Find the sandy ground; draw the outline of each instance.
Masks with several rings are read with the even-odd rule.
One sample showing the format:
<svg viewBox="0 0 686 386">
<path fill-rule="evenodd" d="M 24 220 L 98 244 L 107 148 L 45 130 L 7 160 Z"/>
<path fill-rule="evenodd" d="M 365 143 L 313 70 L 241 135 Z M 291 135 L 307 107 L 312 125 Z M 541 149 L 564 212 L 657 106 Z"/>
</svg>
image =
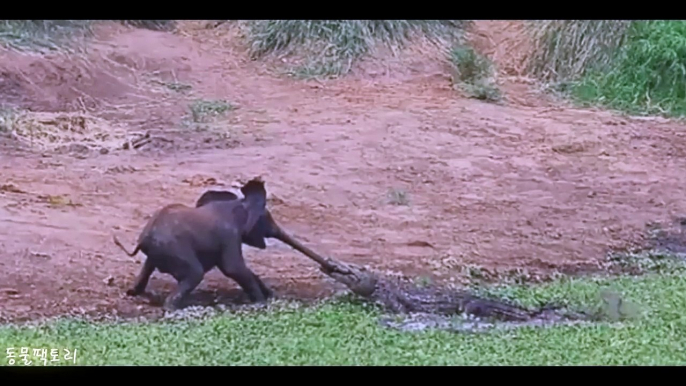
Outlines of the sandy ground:
<svg viewBox="0 0 686 386">
<path fill-rule="evenodd" d="M 160 308 L 144 299 L 123 295 L 140 268 L 142 255 L 130 259 L 111 242 L 113 233 L 132 247 L 149 214 L 171 201 L 191 205 L 204 190 L 261 175 L 266 179 L 272 213 L 281 225 L 318 252 L 383 271 L 448 279 L 463 276 L 465 266 L 549 272 L 576 272 L 594 270 L 610 249 L 641 243 L 647 222 L 666 221 L 686 211 L 683 189 L 686 182 L 686 140 L 682 124 L 662 119 L 628 118 L 597 110 L 576 109 L 537 95 L 518 74 L 519 59 L 503 49 L 508 22 L 477 22 L 475 45 L 501 63 L 506 102 L 494 104 L 459 97 L 438 65 L 433 73 L 407 71 L 402 75 L 359 76 L 326 82 L 307 82 L 275 76 L 264 63 L 250 61 L 230 30 L 190 28 L 178 34 L 112 26 L 100 28 L 87 54 L 39 56 L 0 51 L 0 93 L 4 102 L 37 112 L 36 130 L 19 139 L 2 139 L 0 158 L 0 317 L 10 321 L 73 313 L 131 316 L 160 314 Z M 305 257 L 279 243 L 271 243 L 266 251 L 243 247 L 248 263 L 281 297 L 315 298 L 329 294 L 337 288 Z M 198 98 L 227 100 L 235 107 L 220 124 L 188 125 L 188 102 Z M 244 297 L 237 284 L 213 270 L 196 290 L 194 302 L 204 304 Z M 165 294 L 174 287 L 173 278 L 155 272 L 147 290 Z M 116 149 L 128 139 L 147 130 L 155 140 L 136 150 Z M 407 193 L 408 205 L 389 204 L 390 189 Z M 40 137 L 40 127 L 62 128 L 58 137 Z M 171 89 L 171 84 L 192 86 L 183 90 Z"/>
</svg>

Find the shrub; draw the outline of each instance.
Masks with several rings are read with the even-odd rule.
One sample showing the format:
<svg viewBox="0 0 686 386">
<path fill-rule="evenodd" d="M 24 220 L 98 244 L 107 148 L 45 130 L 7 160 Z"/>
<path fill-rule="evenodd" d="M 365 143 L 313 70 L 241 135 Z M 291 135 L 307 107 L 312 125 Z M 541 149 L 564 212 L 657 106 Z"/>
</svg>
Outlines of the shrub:
<svg viewBox="0 0 686 386">
<path fill-rule="evenodd" d="M 499 89 L 495 84 L 493 80 L 494 73 L 492 64 L 489 59 L 477 53 L 473 48 L 465 46 L 456 46 L 449 52 L 450 60 L 453 66 L 453 73 L 452 78 L 454 87 L 459 87 L 469 96 L 477 99 L 491 101 L 499 101 L 502 95 Z"/>
</svg>

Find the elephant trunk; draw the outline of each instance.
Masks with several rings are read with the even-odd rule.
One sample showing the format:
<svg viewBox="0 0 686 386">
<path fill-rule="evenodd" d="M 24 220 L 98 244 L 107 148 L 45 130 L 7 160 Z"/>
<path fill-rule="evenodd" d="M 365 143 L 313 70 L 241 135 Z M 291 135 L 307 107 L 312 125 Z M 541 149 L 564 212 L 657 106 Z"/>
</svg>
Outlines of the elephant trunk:
<svg viewBox="0 0 686 386">
<path fill-rule="evenodd" d="M 272 233 L 271 237 L 277 239 L 290 246 L 294 249 L 302 253 L 319 264 L 324 268 L 329 271 L 334 270 L 334 266 L 330 264 L 329 260 L 323 257 L 315 252 L 309 248 L 305 246 L 298 241 L 280 227 L 272 220 Z"/>
</svg>

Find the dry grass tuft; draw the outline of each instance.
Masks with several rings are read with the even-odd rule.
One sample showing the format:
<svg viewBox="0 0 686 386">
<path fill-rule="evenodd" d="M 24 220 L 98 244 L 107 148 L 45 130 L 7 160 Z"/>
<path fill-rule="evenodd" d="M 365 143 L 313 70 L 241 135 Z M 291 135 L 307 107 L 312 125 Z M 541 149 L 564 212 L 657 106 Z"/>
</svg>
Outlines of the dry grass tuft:
<svg viewBox="0 0 686 386">
<path fill-rule="evenodd" d="M 131 26 L 141 28 L 160 31 L 171 31 L 175 29 L 176 25 L 176 20 L 121 20 L 122 24 Z"/>
<path fill-rule="evenodd" d="M 74 144 L 95 150 L 104 148 L 108 150 L 120 148 L 127 138 L 128 134 L 124 128 L 118 127 L 107 121 L 82 113 L 16 112 L 4 112 L 0 117 L 0 131 L 7 133 L 14 138 L 20 141 L 40 150 L 53 150 Z"/>
<path fill-rule="evenodd" d="M 460 37 L 462 32 L 467 25 L 467 21 L 451 20 L 263 20 L 243 22 L 250 46 L 250 54 L 253 59 L 261 58 L 271 54 L 291 57 L 294 64 L 286 71 L 291 75 L 304 78 L 333 77 L 348 74 L 357 60 L 373 52 L 380 47 L 401 47 L 411 40 L 420 37 L 433 41 L 439 44 L 448 42 Z"/>
<path fill-rule="evenodd" d="M 617 50 L 627 39 L 632 21 L 628 20 L 547 20 L 543 21 L 533 21 L 528 24 L 528 31 L 532 36 L 533 49 L 528 68 L 530 73 L 540 79 L 547 81 L 559 81 L 577 78 L 583 75 L 590 69 L 598 69 L 610 65 Z"/>
<path fill-rule="evenodd" d="M 0 45 L 17 50 L 41 50 L 53 51 L 60 49 L 67 49 L 83 38 L 89 36 L 92 32 L 91 28 L 92 20 L 0 20 Z"/>
</svg>

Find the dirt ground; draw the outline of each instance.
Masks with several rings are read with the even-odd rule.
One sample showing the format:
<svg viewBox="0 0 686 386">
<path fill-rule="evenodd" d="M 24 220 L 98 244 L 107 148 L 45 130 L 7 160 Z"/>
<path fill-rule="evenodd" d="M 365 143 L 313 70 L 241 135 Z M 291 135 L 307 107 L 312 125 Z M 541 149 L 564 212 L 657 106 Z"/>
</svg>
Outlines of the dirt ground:
<svg viewBox="0 0 686 386">
<path fill-rule="evenodd" d="M 546 272 L 575 272 L 596 270 L 608 250 L 641 243 L 647 223 L 669 220 L 686 212 L 683 190 L 686 185 L 686 132 L 682 124 L 659 118 L 629 118 L 598 110 L 573 108 L 537 94 L 530 82 L 520 75 L 512 22 L 479 21 L 472 37 L 477 47 L 501 64 L 499 82 L 506 94 L 505 103 L 495 104 L 464 98 L 451 88 L 447 71 L 433 62 L 404 67 L 402 73 L 364 74 L 326 82 L 296 80 L 278 76 L 266 62 L 250 61 L 231 28 L 205 29 L 202 23 L 187 23 L 180 34 L 107 25 L 98 29 L 88 53 L 41 56 L 0 51 L 0 102 L 33 111 L 22 127 L 32 127 L 17 138 L 2 137 L 0 157 L 0 317 L 4 320 L 22 320 L 65 314 L 159 315 L 161 309 L 144 298 L 131 298 L 123 295 L 140 268 L 142 255 L 130 258 L 111 242 L 113 233 L 132 247 L 149 214 L 171 201 L 191 205 L 205 189 L 229 187 L 232 182 L 262 175 L 270 195 L 269 207 L 280 224 L 313 249 L 336 258 L 386 272 L 431 276 L 441 280 L 464 277 L 466 266 Z M 285 246 L 273 241 L 266 251 L 243 247 L 248 263 L 280 297 L 317 298 L 337 290 L 312 261 Z M 238 285 L 215 270 L 208 274 L 193 298 L 202 305 L 243 297 Z M 189 104 L 195 99 L 224 99 L 234 106 L 218 124 L 189 122 Z M 165 295 L 175 285 L 172 278 L 155 272 L 147 290 Z M 121 149 L 123 142 L 149 131 L 153 141 L 137 149 Z M 407 205 L 394 205 L 389 198 L 390 191 L 406 193 Z"/>
</svg>

